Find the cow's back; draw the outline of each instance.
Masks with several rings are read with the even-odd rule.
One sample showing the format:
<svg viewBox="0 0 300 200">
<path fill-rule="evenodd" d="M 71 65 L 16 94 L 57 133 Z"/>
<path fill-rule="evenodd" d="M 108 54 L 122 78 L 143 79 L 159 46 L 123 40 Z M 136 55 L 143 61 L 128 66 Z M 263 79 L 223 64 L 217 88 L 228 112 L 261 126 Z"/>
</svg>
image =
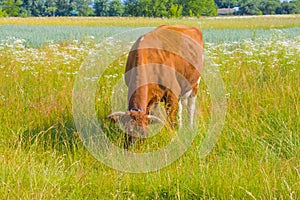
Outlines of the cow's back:
<svg viewBox="0 0 300 200">
<path fill-rule="evenodd" d="M 154 30 L 140 37 L 133 46 L 128 56 L 125 78 L 127 86 L 134 88 L 145 83 L 145 79 L 151 82 L 158 81 L 158 84 L 162 82 L 168 85 L 173 85 L 176 90 L 182 95 L 192 88 L 196 94 L 198 86 L 198 81 L 200 76 L 200 72 L 203 64 L 203 48 L 202 33 L 197 27 L 188 27 L 181 25 L 176 26 L 161 26 Z M 182 77 L 188 81 L 189 85 L 183 84 Z M 172 68 L 173 72 L 169 70 L 163 70 Z M 152 65 L 153 67 L 148 67 Z"/>
</svg>

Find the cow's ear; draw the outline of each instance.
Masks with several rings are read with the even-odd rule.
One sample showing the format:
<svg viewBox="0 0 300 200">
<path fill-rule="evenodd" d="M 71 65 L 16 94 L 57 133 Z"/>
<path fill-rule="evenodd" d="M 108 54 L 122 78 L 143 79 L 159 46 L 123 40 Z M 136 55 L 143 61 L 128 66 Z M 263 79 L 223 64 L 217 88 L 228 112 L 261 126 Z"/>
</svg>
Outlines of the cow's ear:
<svg viewBox="0 0 300 200">
<path fill-rule="evenodd" d="M 147 115 L 147 117 L 150 121 L 151 125 L 152 124 L 160 123 L 164 125 L 164 122 L 159 118 L 153 115 Z"/>
<path fill-rule="evenodd" d="M 122 116 L 126 115 L 126 112 L 120 112 L 122 111 L 118 112 L 114 112 L 107 116 L 107 118 L 115 122 L 119 121 L 119 120 Z"/>
</svg>

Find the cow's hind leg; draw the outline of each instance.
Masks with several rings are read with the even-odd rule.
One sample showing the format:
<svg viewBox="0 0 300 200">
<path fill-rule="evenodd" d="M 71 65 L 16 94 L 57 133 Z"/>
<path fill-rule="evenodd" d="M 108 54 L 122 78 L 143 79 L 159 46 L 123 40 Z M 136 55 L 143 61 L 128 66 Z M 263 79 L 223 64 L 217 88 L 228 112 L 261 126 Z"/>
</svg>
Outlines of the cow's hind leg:
<svg viewBox="0 0 300 200">
<path fill-rule="evenodd" d="M 197 82 L 197 86 L 196 84 L 194 88 L 193 87 L 193 92 L 189 95 L 188 100 L 188 104 L 187 106 L 189 118 L 189 124 L 191 128 L 193 127 L 195 111 L 196 105 L 197 95 L 198 87 L 200 83 L 201 78 L 200 76 Z"/>
<path fill-rule="evenodd" d="M 182 128 L 182 122 L 183 124 L 182 119 L 183 121 L 182 117 L 183 107 L 186 107 L 187 105 L 187 99 L 185 98 L 180 98 L 178 104 L 178 122 L 179 128 Z"/>
<path fill-rule="evenodd" d="M 189 123 L 190 127 L 193 127 L 194 118 L 196 103 L 197 96 L 190 96 L 188 99 L 188 103 L 187 108 L 188 106 Z"/>
<path fill-rule="evenodd" d="M 178 124 L 180 129 L 182 126 L 182 111 L 183 107 L 182 102 L 183 104 L 182 99 L 179 99 L 178 106 Z"/>
</svg>

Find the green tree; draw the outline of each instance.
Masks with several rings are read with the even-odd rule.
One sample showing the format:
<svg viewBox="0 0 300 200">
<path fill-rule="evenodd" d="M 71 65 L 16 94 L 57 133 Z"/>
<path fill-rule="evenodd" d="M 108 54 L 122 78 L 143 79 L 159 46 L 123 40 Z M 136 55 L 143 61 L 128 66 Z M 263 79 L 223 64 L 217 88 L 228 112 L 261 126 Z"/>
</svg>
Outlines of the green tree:
<svg viewBox="0 0 300 200">
<path fill-rule="evenodd" d="M 45 6 L 46 1 L 42 0 L 23 0 L 23 4 L 22 6 L 25 11 L 26 12 L 28 16 L 41 16 L 46 15 L 46 4 Z"/>
<path fill-rule="evenodd" d="M 148 17 L 152 16 L 151 0 L 139 0 L 138 7 L 139 14 L 138 12 L 137 16 L 141 16 Z"/>
<path fill-rule="evenodd" d="M 230 8 L 237 6 L 239 6 L 239 1 L 237 0 L 215 0 L 215 2 L 219 8 L 225 8 L 232 7 Z"/>
<path fill-rule="evenodd" d="M 172 4 L 169 10 L 169 17 L 173 17 L 177 18 L 182 16 L 182 12 L 183 8 L 182 5 L 174 4 Z"/>
<path fill-rule="evenodd" d="M 202 16 L 216 16 L 217 14 L 218 7 L 217 6 L 213 0 L 207 0 L 205 3 L 204 7 L 202 11 Z"/>
<path fill-rule="evenodd" d="M 70 0 L 57 0 L 56 5 L 57 6 L 56 15 L 61 16 L 69 16 L 70 14 L 71 8 L 71 4 Z"/>
<path fill-rule="evenodd" d="M 122 16 L 123 12 L 124 12 L 124 8 L 121 2 L 119 1 L 121 0 L 112 0 L 109 4 L 109 15 L 112 16 Z"/>
<path fill-rule="evenodd" d="M 11 16 L 16 17 L 20 15 L 20 11 L 21 5 L 24 3 L 20 0 L 4 0 L 3 3 L 3 8 L 4 6 L 3 11 L 9 16 Z"/>
<path fill-rule="evenodd" d="M 109 2 L 106 0 L 96 0 L 94 5 L 95 13 L 96 16 L 108 16 L 109 14 Z"/>
<path fill-rule="evenodd" d="M 89 16 L 94 14 L 93 11 L 93 9 L 88 5 L 93 1 L 91 0 L 76 0 L 77 8 L 78 12 L 79 10 L 79 15 L 82 16 Z"/>
<path fill-rule="evenodd" d="M 276 14 L 276 10 L 280 7 L 281 7 L 280 2 L 279 0 L 265 0 L 260 2 L 259 8 L 262 12 L 265 15 L 272 14 Z"/>
<path fill-rule="evenodd" d="M 172 14 L 177 12 L 181 10 L 175 11 L 175 7 L 172 8 L 172 11 L 170 10 L 173 4 L 174 4 L 174 0 L 139 0 L 138 2 L 137 0 L 137 5 L 135 11 L 135 16 L 155 17 L 170 17 Z M 125 2 L 125 6 L 129 3 Z M 126 8 L 124 9 L 129 10 L 129 9 Z M 180 9 L 180 6 L 177 8 Z"/>
<path fill-rule="evenodd" d="M 283 2 L 280 7 L 277 8 L 276 13 L 279 14 L 295 14 L 297 13 L 297 9 L 295 4 L 291 2 Z"/>
<path fill-rule="evenodd" d="M 190 13 L 190 10 L 188 6 L 188 1 L 186 0 L 175 0 L 174 3 L 180 5 L 178 6 L 182 7 L 182 16 L 190 16 L 189 11 Z"/>
<path fill-rule="evenodd" d="M 137 0 L 125 0 L 124 3 L 124 15 L 127 16 L 139 16 L 138 5 L 139 1 Z"/>
<path fill-rule="evenodd" d="M 167 8 L 167 6 L 168 0 L 152 0 L 151 4 L 152 12 L 152 17 L 166 17 L 168 13 Z"/>
<path fill-rule="evenodd" d="M 256 15 L 260 13 L 262 11 L 259 8 L 259 2 L 254 0 L 251 0 L 246 2 L 241 5 L 240 10 L 241 14 L 248 15 Z"/>
<path fill-rule="evenodd" d="M 217 15 L 217 6 L 214 2 L 213 0 L 190 0 L 187 5 L 189 10 L 189 15 L 191 15 L 191 14 L 198 17 L 201 16 L 205 15 L 206 16 L 213 16 Z"/>
<path fill-rule="evenodd" d="M 295 8 L 296 12 L 294 13 L 299 14 L 300 14 L 300 0 L 292 0 L 294 1 L 289 2 L 295 6 Z"/>
<path fill-rule="evenodd" d="M 76 0 L 70 0 L 70 10 L 77 10 L 77 4 Z"/>
<path fill-rule="evenodd" d="M 56 14 L 57 7 L 56 6 L 56 0 L 46 0 L 45 4 L 46 8 L 45 13 L 47 16 L 55 16 Z"/>
<path fill-rule="evenodd" d="M 2 9 L 2 7 L 0 7 L 0 17 L 7 17 L 9 15 L 4 11 Z"/>
</svg>

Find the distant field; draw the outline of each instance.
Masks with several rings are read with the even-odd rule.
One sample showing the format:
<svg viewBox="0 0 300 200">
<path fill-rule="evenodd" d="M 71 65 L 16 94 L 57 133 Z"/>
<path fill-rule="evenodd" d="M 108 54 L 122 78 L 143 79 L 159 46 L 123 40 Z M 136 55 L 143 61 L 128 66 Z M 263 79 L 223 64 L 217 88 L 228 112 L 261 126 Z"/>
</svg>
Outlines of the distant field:
<svg viewBox="0 0 300 200">
<path fill-rule="evenodd" d="M 56 42 L 54 43 L 68 42 L 74 40 L 79 40 L 81 41 L 90 36 L 94 37 L 95 41 L 98 42 L 108 35 L 118 34 L 133 29 L 131 28 L 154 27 L 162 25 L 182 24 L 196 26 L 203 30 L 205 38 L 205 42 L 216 42 L 237 41 L 245 39 L 252 39 L 272 36 L 280 29 L 285 36 L 291 39 L 300 34 L 300 15 L 287 15 L 285 16 L 274 16 L 232 17 L 194 18 L 175 19 L 131 18 L 88 18 L 72 17 L 68 18 L 64 17 L 58 18 L 0 18 L 0 32 L 1 30 L 0 40 L 6 40 L 11 37 L 18 39 L 25 39 L 24 44 L 27 46 L 41 46 L 48 42 Z"/>
<path fill-rule="evenodd" d="M 257 29 L 260 28 L 264 29 L 275 28 L 282 28 L 300 26 L 300 15 L 279 15 L 277 16 L 258 16 L 236 17 L 212 17 L 192 18 L 172 19 L 150 18 L 131 18 L 95 17 L 86 17 L 82 18 L 78 17 L 64 17 L 54 18 L 50 17 L 42 18 L 0 18 L 0 25 L 4 24 L 17 25 L 52 25 L 59 26 L 63 25 L 74 26 L 118 26 L 141 27 L 158 26 L 163 24 L 168 25 L 177 24 L 196 25 L 201 28 L 210 29 L 218 29 L 231 28 L 235 29 L 246 28 L 253 28 Z"/>
<path fill-rule="evenodd" d="M 283 16 L 241 17 L 186 19 L 110 18 L 0 18 L 0 186 L 0 199 L 298 199 L 300 195 L 300 42 L 300 15 L 295 15 Z M 217 144 L 206 158 L 199 158 L 198 152 L 207 131 L 211 105 L 210 95 L 204 80 L 200 85 L 198 102 L 201 109 L 201 121 L 199 121 L 199 133 L 192 145 L 182 157 L 167 167 L 158 171 L 144 174 L 130 174 L 111 169 L 95 159 L 85 148 L 74 125 L 72 109 L 72 90 L 81 65 L 93 50 L 101 48 L 109 48 L 113 53 L 119 45 L 119 41 L 111 41 L 110 46 L 100 46 L 99 41 L 108 36 L 141 27 L 153 27 L 163 24 L 177 24 L 198 25 L 203 29 L 207 58 L 212 60 L 217 71 L 219 71 L 226 87 L 227 110 L 226 121 Z M 112 91 L 117 81 L 122 79 L 126 58 L 121 56 L 106 70 L 104 76 L 100 78 L 96 101 L 96 109 L 99 119 L 115 138 L 115 142 L 120 142 L 120 131 L 104 119 L 110 113 Z M 168 141 L 168 130 L 162 129 L 162 137 L 154 137 L 150 141 L 138 145 L 136 151 L 146 151 L 159 147 Z M 125 90 L 121 95 L 127 95 Z"/>
<path fill-rule="evenodd" d="M 138 27 L 123 27 L 119 26 L 109 27 L 97 27 L 75 26 L 44 26 L 22 25 L 2 25 L 0 28 L 1 33 L 0 37 L 0 41 L 7 42 L 12 41 L 12 42 L 16 39 L 24 39 L 24 46 L 39 47 L 45 45 L 52 42 L 57 43 L 67 43 L 71 42 L 75 40 L 81 42 L 89 38 L 93 38 L 96 42 L 101 42 L 105 37 L 117 34 L 126 34 L 126 31 L 129 31 L 133 29 L 138 29 Z M 275 35 L 284 35 L 284 37 L 292 39 L 300 35 L 300 26 L 298 27 L 294 27 L 278 29 L 279 28 L 265 29 L 213 29 L 202 29 L 205 41 L 205 43 L 222 43 L 227 42 L 240 41 L 246 39 L 256 39 L 267 38 L 271 37 Z"/>
</svg>

